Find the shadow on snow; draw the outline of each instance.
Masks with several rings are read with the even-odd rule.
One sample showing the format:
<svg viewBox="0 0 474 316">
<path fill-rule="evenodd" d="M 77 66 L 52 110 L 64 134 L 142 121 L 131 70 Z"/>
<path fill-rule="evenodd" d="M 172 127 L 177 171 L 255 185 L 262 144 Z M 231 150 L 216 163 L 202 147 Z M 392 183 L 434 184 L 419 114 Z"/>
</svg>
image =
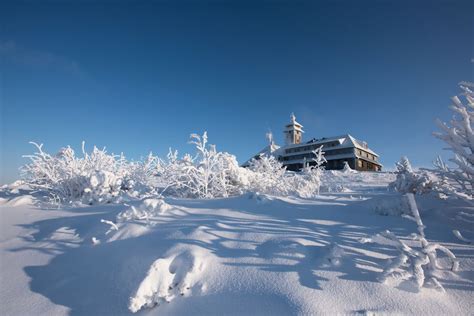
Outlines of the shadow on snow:
<svg viewBox="0 0 474 316">
<path fill-rule="evenodd" d="M 89 207 L 82 209 L 71 209 L 72 216 L 39 221 L 24 227 L 37 229 L 36 233 L 23 238 L 34 242 L 32 247 L 15 249 L 10 251 L 21 251 L 31 249 L 55 255 L 47 265 L 26 267 L 25 271 L 31 279 L 31 290 L 48 298 L 56 304 L 63 305 L 71 309 L 71 315 L 84 315 L 94 311 L 97 315 L 128 314 L 127 304 L 130 296 L 143 279 L 151 264 L 176 244 L 195 245 L 206 249 L 222 260 L 224 264 L 245 268 L 251 266 L 266 271 L 297 273 L 301 286 L 320 291 L 328 279 L 320 275 L 325 271 L 339 271 L 338 278 L 363 282 L 376 282 L 377 273 L 370 270 L 380 269 L 386 264 L 384 257 L 396 255 L 394 250 L 380 245 L 359 243 L 360 237 L 367 237 L 386 229 L 405 236 L 414 231 L 416 225 L 398 217 L 377 216 L 367 205 L 366 201 L 344 199 L 338 200 L 326 198 L 315 200 L 298 200 L 297 204 L 278 199 L 261 203 L 247 196 L 227 199 L 205 200 L 185 200 L 171 199 L 167 201 L 181 212 L 163 214 L 163 222 L 150 229 L 148 233 L 135 237 L 92 245 L 91 238 L 103 234 L 107 227 L 100 223 L 100 219 L 114 220 L 124 206 Z M 328 253 L 331 246 L 336 244 L 344 250 L 345 254 L 340 265 L 334 266 L 328 259 Z M 66 227 L 80 236 L 79 242 L 52 237 L 57 230 Z M 179 237 L 189 234 L 197 229 L 213 237 L 206 241 Z M 472 285 L 461 280 L 445 284 L 446 288 L 474 289 Z M 249 234 L 263 234 L 268 237 L 261 243 L 245 238 Z M 221 210 L 229 209 L 243 216 L 225 216 Z M 210 209 L 207 213 L 198 213 L 196 209 Z M 247 246 L 243 247 L 231 247 L 236 243 Z M 371 252 L 379 255 L 371 256 Z"/>
</svg>

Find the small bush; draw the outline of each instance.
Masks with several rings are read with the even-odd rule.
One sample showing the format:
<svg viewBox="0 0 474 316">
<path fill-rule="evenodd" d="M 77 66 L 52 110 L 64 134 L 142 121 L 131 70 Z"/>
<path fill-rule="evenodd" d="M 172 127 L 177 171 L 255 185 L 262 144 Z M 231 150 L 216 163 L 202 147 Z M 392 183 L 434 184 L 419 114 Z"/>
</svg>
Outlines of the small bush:
<svg viewBox="0 0 474 316">
<path fill-rule="evenodd" d="M 389 185 L 389 188 L 398 192 L 402 194 L 410 193 L 419 194 L 423 194 L 428 193 L 432 191 L 436 181 L 433 176 L 427 171 L 421 171 L 415 172 L 412 167 L 407 157 L 402 157 L 400 161 L 396 164 L 397 168 L 396 175 L 396 180 Z"/>
<path fill-rule="evenodd" d="M 83 157 L 76 157 L 74 150 L 70 147 L 63 148 L 57 154 L 53 156 L 43 151 L 42 146 L 32 142 L 38 151 L 32 155 L 26 156 L 32 162 L 22 167 L 22 173 L 25 180 L 32 188 L 47 191 L 55 202 L 60 202 L 81 201 L 85 203 L 96 203 L 111 202 L 119 196 L 121 191 L 124 180 L 128 173 L 127 164 L 123 156 L 117 156 L 108 154 L 104 149 L 100 150 L 95 146 L 90 154 L 85 152 L 84 143 L 82 147 Z"/>
</svg>

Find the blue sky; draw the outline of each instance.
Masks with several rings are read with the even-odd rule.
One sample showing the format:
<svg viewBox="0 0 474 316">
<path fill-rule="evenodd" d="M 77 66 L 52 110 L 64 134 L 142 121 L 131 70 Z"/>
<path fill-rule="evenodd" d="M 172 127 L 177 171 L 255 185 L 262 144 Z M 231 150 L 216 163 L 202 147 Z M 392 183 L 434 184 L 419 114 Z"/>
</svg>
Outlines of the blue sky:
<svg viewBox="0 0 474 316">
<path fill-rule="evenodd" d="M 18 167 L 27 161 L 20 156 L 33 152 L 29 140 L 45 143 L 45 149 L 54 152 L 66 144 L 79 149 L 82 139 L 89 145 L 106 146 L 110 152 L 123 152 L 130 158 L 137 159 L 151 151 L 164 157 L 170 146 L 182 152 L 193 150 L 187 143 L 189 133 L 208 131 L 210 139 L 219 149 L 233 153 L 242 162 L 266 145 L 265 134 L 271 128 L 278 143 L 282 143 L 282 129 L 292 111 L 305 127 L 306 139 L 349 133 L 367 142 L 381 157 L 382 163 L 389 168 L 403 155 L 407 155 L 415 166 L 429 166 L 444 145 L 430 135 L 436 128 L 434 118 L 450 119 L 449 98 L 459 92 L 457 82 L 473 79 L 473 2 L 467 1 L 289 1 L 241 2 L 219 1 L 158 1 L 150 2 L 82 1 L 10 2 L 2 1 L 0 5 L 0 67 L 1 72 L 0 111 L 0 183 L 10 182 L 18 177 Z"/>
</svg>

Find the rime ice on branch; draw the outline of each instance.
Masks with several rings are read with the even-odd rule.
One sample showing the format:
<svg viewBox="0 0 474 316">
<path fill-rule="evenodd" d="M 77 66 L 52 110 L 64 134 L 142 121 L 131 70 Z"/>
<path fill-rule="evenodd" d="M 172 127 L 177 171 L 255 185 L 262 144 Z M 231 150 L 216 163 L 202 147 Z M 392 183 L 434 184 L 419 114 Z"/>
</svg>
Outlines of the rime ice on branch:
<svg viewBox="0 0 474 316">
<path fill-rule="evenodd" d="M 438 174 L 442 180 L 439 190 L 449 196 L 454 196 L 472 203 L 474 196 L 473 188 L 474 182 L 474 134 L 473 130 L 474 112 L 474 94 L 472 90 L 472 84 L 463 82 L 460 86 L 463 91 L 461 95 L 452 97 L 453 104 L 449 107 L 454 113 L 453 117 L 448 124 L 437 119 L 437 124 L 441 131 L 440 133 L 433 133 L 436 137 L 444 141 L 448 146 L 446 149 L 454 152 L 454 157 L 449 160 L 456 166 L 451 169 L 439 156 L 435 163 Z"/>
<path fill-rule="evenodd" d="M 400 161 L 396 163 L 397 172 L 396 170 L 397 177 L 395 181 L 390 184 L 389 188 L 398 192 L 402 194 L 411 193 L 418 194 L 422 194 L 427 193 L 431 191 L 434 185 L 434 180 L 432 176 L 429 172 L 425 171 L 419 171 L 415 172 L 412 167 L 411 164 L 406 156 L 403 156 Z"/>
<path fill-rule="evenodd" d="M 411 239 L 419 242 L 419 248 L 415 249 L 402 240 L 393 233 L 387 230 L 370 238 L 362 238 L 361 243 L 372 242 L 394 246 L 400 252 L 398 256 L 390 261 L 384 269 L 379 281 L 385 282 L 391 276 L 398 275 L 403 279 L 409 278 L 414 281 L 415 285 L 419 288 L 423 287 L 428 280 L 431 285 L 440 291 L 444 291 L 444 289 L 435 276 L 436 270 L 442 269 L 437 259 L 437 251 L 444 253 L 450 260 L 451 264 L 448 269 L 452 271 L 457 271 L 459 267 L 458 259 L 455 256 L 448 248 L 436 243 L 430 243 L 425 237 L 424 231 L 425 227 L 422 221 L 416 204 L 415 197 L 412 193 L 407 193 L 406 196 L 410 205 L 411 215 L 405 216 L 416 223 L 418 232 L 411 235 Z"/>
</svg>

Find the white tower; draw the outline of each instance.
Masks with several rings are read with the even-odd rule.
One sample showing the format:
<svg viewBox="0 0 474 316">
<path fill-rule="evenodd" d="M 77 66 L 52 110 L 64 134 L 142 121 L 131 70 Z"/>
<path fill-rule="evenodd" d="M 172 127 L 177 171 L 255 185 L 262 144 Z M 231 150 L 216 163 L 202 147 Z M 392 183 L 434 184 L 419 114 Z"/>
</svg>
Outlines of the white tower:
<svg viewBox="0 0 474 316">
<path fill-rule="evenodd" d="M 291 121 L 290 124 L 286 125 L 284 130 L 285 138 L 286 145 L 300 144 L 302 140 L 302 134 L 304 131 L 302 130 L 303 126 L 297 122 L 296 121 L 295 115 L 292 113 L 290 117 Z"/>
</svg>

